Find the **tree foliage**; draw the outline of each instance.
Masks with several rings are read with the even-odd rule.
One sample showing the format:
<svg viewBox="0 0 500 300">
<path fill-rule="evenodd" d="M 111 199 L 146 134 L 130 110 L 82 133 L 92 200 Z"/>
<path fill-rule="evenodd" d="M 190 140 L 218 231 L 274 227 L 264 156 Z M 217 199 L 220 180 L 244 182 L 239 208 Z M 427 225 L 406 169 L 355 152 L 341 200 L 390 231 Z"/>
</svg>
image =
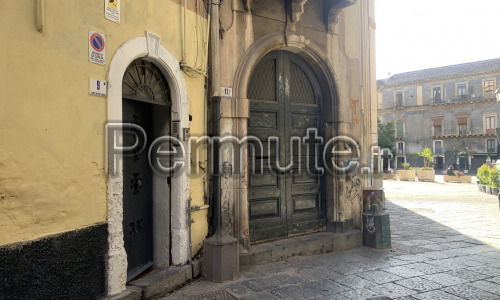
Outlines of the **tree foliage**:
<svg viewBox="0 0 500 300">
<path fill-rule="evenodd" d="M 418 153 L 420 157 L 421 156 L 422 156 L 424 160 L 424 167 L 420 169 L 430 170 L 432 169 L 430 166 L 431 163 L 433 163 L 433 156 L 432 152 L 430 148 L 426 148 L 422 150 L 424 151 Z"/>
<path fill-rule="evenodd" d="M 382 123 L 380 119 L 378 119 L 378 146 L 382 149 L 386 148 L 389 149 L 393 154 L 395 151 L 395 147 L 394 145 L 396 140 L 394 124 L 392 123 Z"/>
</svg>

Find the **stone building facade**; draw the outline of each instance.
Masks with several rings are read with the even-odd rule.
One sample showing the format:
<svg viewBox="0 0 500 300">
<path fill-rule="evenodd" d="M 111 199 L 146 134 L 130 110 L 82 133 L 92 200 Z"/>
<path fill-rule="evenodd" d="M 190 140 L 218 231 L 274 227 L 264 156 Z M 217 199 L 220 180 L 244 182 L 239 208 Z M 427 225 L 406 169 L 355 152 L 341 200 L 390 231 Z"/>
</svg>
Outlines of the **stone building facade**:
<svg viewBox="0 0 500 300">
<path fill-rule="evenodd" d="M 228 233 L 238 240 L 240 253 L 251 251 L 252 243 L 321 231 L 339 234 L 362 227 L 362 188 L 370 185 L 371 147 L 376 139 L 375 26 L 373 0 L 240 0 L 224 1 L 180 0 L 59 2 L 38 0 L 6 2 L 0 11 L 0 41 L 9 46 L 0 58 L 7 72 L 2 72 L 0 86 L 5 91 L 0 104 L 0 130 L 3 141 L 0 146 L 0 279 L 0 298 L 95 298 L 130 293 L 133 279 L 150 269 L 161 274 L 174 274 L 184 282 L 196 274 L 194 259 L 202 255 L 204 239 L 213 234 L 216 216 Z M 343 136 L 341 143 L 326 149 L 337 151 L 333 158 L 340 165 L 354 166 L 339 173 L 309 174 L 297 172 L 299 163 L 290 170 L 256 176 L 251 162 L 273 157 L 283 164 L 306 161 L 307 155 L 286 155 L 292 137 L 306 138 L 309 131 L 317 134 L 315 140 L 338 142 L 337 136 Z M 231 145 L 221 143 L 219 162 L 215 167 L 210 147 L 191 148 L 190 137 L 217 137 L 242 139 L 255 136 L 266 142 L 275 135 L 282 146 L 267 148 L 260 155 L 244 145 L 235 163 Z M 169 145 L 185 154 L 160 161 L 165 164 L 183 166 L 175 173 L 161 173 L 151 165 L 151 157 L 166 150 L 152 147 L 166 135 L 178 139 Z M 220 87 L 210 88 L 216 52 L 209 52 L 210 8 L 221 15 L 217 35 Z M 120 19 L 113 21 L 105 18 L 109 6 L 118 8 Z"/>
<path fill-rule="evenodd" d="M 395 134 L 397 139 L 395 143 L 396 155 L 393 166 L 401 169 L 401 163 L 408 162 L 419 167 L 424 163 L 420 158 L 416 158 L 410 153 L 417 153 L 428 147 L 432 150 L 434 158 L 434 169 L 439 170 L 445 169 L 454 163 L 459 163 L 460 169 L 470 174 L 475 174 L 478 167 L 484 163 L 489 155 L 492 160 L 498 158 L 498 148 L 495 129 L 497 125 L 500 106 L 496 99 L 495 92 L 500 79 L 500 59 L 489 60 L 396 74 L 384 80 L 378 80 L 378 116 L 384 123 L 393 122 L 395 129 Z"/>
</svg>

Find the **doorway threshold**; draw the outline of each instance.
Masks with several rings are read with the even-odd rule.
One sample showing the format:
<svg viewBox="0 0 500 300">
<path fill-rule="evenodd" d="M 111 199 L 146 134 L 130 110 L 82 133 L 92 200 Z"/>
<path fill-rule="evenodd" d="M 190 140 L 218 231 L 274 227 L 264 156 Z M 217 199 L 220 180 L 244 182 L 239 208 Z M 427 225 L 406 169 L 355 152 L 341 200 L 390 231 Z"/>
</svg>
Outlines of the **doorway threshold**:
<svg viewBox="0 0 500 300">
<path fill-rule="evenodd" d="M 249 252 L 240 254 L 240 266 L 247 266 L 275 261 L 283 260 L 293 256 L 304 256 L 337 251 L 342 251 L 353 248 L 362 246 L 362 231 L 358 229 L 351 229 L 343 233 L 323 232 L 300 236 L 253 245 L 251 245 Z"/>
</svg>

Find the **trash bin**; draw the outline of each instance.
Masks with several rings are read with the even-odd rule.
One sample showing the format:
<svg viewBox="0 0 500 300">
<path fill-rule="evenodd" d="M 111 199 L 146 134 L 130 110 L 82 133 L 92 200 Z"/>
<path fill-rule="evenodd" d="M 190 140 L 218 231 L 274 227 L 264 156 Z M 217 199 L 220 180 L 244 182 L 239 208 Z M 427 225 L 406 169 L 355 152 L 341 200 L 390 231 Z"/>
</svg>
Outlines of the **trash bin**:
<svg viewBox="0 0 500 300">
<path fill-rule="evenodd" d="M 391 248 L 391 242 L 390 219 L 389 214 L 385 211 L 381 210 L 378 204 L 372 204 L 367 212 L 363 213 L 363 244 L 366 246 L 378 249 L 382 249 Z"/>
</svg>

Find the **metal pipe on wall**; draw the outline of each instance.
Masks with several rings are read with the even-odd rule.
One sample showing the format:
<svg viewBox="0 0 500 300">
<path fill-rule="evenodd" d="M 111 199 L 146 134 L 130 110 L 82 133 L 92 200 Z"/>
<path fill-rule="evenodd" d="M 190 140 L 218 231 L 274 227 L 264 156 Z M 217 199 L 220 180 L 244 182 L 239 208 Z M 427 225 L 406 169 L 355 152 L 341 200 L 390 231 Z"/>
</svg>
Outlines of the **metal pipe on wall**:
<svg viewBox="0 0 500 300">
<path fill-rule="evenodd" d="M 40 33 L 43 32 L 44 24 L 44 0 L 36 0 L 36 25 L 37 29 Z"/>
<path fill-rule="evenodd" d="M 219 74 L 220 68 L 219 45 L 219 5 L 210 0 L 210 24 L 211 32 L 210 36 L 211 56 L 211 67 L 210 78 L 211 84 L 210 89 L 211 93 L 212 115 L 212 137 L 220 137 L 220 99 L 219 95 L 220 79 Z M 215 230 L 221 226 L 221 212 L 220 189 L 220 176 L 219 143 L 218 139 L 214 139 L 212 147 L 213 147 L 213 211 L 215 222 L 214 227 Z"/>
</svg>

